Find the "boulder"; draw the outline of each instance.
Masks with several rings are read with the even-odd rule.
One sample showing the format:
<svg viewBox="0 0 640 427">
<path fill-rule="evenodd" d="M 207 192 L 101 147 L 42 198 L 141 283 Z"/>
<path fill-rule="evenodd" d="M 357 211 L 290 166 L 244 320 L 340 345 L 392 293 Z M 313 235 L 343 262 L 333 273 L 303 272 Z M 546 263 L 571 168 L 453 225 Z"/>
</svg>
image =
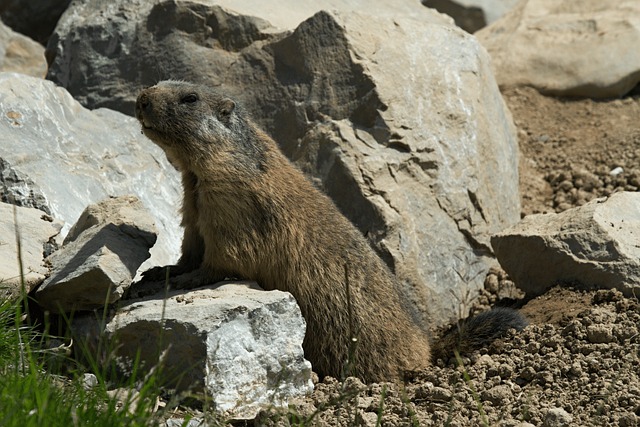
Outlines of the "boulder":
<svg viewBox="0 0 640 427">
<path fill-rule="evenodd" d="M 47 258 L 47 262 L 51 267 L 51 274 L 37 290 L 35 296 L 41 306 L 55 313 L 73 313 L 83 310 L 91 310 L 114 302 L 121 298 L 131 283 L 139 267 L 149 256 L 149 249 L 156 243 L 156 232 L 153 220 L 140 201 L 131 195 L 108 199 L 87 208 L 73 227 L 64 242 L 62 247 Z"/>
<path fill-rule="evenodd" d="M 278 291 L 263 291 L 251 281 L 213 285 L 186 292 L 172 291 L 162 295 L 123 302 L 116 313 L 109 315 L 104 328 L 94 315 L 76 317 L 74 321 L 75 338 L 86 344 L 91 355 L 99 348 L 115 358 L 121 370 L 128 374 L 138 354 L 141 364 L 138 374 L 143 375 L 154 367 L 159 367 L 159 377 L 162 385 L 182 391 L 205 391 L 211 398 L 217 411 L 230 418 L 239 419 L 253 419 L 261 409 L 273 407 L 286 407 L 290 398 L 310 393 L 313 389 L 310 363 L 304 359 L 302 345 L 305 329 L 305 322 L 294 299 L 289 293 Z"/>
<path fill-rule="evenodd" d="M 427 7 L 435 9 L 452 17 L 457 25 L 471 34 L 491 23 L 495 21 L 515 6 L 521 0 L 422 0 L 422 4 Z"/>
<path fill-rule="evenodd" d="M 608 198 L 597 199 L 577 208 L 570 209 L 559 214 L 543 214 L 527 216 L 518 224 L 492 237 L 492 244 L 500 264 L 518 286 L 530 296 L 539 295 L 556 284 L 570 284 L 596 288 L 616 289 L 628 296 L 640 294 L 640 247 L 638 243 L 640 236 L 640 192 L 619 192 Z"/>
<path fill-rule="evenodd" d="M 48 81 L 11 73 L 0 73 L 0 196 L 3 201 L 40 209 L 65 223 L 62 233 L 63 238 L 86 207 L 110 196 L 134 194 L 141 200 L 163 232 L 152 252 L 152 259 L 142 267 L 175 262 L 179 255 L 182 232 L 177 219 L 182 191 L 178 173 L 168 162 L 162 150 L 142 135 L 137 121 L 129 116 L 106 109 L 86 110 L 63 89 Z"/>
<path fill-rule="evenodd" d="M 26 293 L 30 291 L 44 280 L 48 270 L 44 263 L 44 259 L 57 245 L 56 239 L 62 227 L 62 222 L 53 219 L 44 212 L 36 209 L 22 207 L 0 202 L 0 300 L 19 296 L 21 292 L 21 274 L 24 281 Z M 17 242 L 17 236 L 19 236 L 20 246 L 20 253 L 18 253 Z M 22 264 L 22 270 L 20 267 L 19 258 Z M 17 228 L 14 219 L 17 218 Z"/>
<path fill-rule="evenodd" d="M 3 0 L 0 4 L 0 16 L 3 21 L 17 32 L 24 34 L 45 46 L 47 41 L 54 29 L 58 20 L 71 1 L 72 0 L 39 0 L 35 1 L 13 0 Z"/>
<path fill-rule="evenodd" d="M 492 75 L 487 54 L 474 38 L 452 24 L 451 19 L 407 0 L 384 6 L 379 1 L 355 11 L 352 5 L 340 10 L 313 12 L 329 3 L 297 6 L 290 2 L 249 7 L 245 1 L 213 6 L 208 2 L 146 1 L 117 1 L 106 11 L 98 0 L 73 4 L 62 18 L 48 49 L 52 62 L 48 78 L 64 86 L 84 104 L 92 107 L 103 106 L 130 112 L 140 87 L 168 77 L 209 84 L 240 99 L 289 156 L 331 196 L 343 213 L 369 238 L 373 246 L 402 280 L 411 300 L 438 325 L 466 314 L 469 304 L 482 286 L 486 271 L 495 263 L 489 241 L 491 235 L 520 219 L 515 129 Z"/>
<path fill-rule="evenodd" d="M 640 3 L 632 0 L 585 0 L 577 2 L 559 2 L 555 0 L 524 0 L 502 18 L 475 34 L 491 55 L 497 81 L 501 87 L 528 86 L 534 87 L 543 94 L 597 98 L 621 97 L 640 83 L 640 55 L 635 47 L 640 43 Z"/>
<path fill-rule="evenodd" d="M 47 72 L 47 63 L 44 54 L 44 47 L 25 36 L 17 33 L 12 30 L 0 20 L 0 72 L 16 72 L 25 74 L 40 78 L 44 78 Z"/>
</svg>

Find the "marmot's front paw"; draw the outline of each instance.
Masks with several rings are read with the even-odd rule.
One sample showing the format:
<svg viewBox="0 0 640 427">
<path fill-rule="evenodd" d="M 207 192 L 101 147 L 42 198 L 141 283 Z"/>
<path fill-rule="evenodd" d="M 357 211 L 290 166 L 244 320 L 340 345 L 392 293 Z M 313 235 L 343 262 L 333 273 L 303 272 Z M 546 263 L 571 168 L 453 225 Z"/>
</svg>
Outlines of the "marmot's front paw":
<svg viewBox="0 0 640 427">
<path fill-rule="evenodd" d="M 196 270 L 173 277 L 170 280 L 171 289 L 193 289 L 199 287 L 216 283 L 225 279 L 224 276 L 213 275 L 205 269 L 200 268 Z"/>
<path fill-rule="evenodd" d="M 166 280 L 167 276 L 171 277 L 173 275 L 180 274 L 178 266 L 174 265 L 169 265 L 167 266 L 159 266 L 153 267 L 147 270 L 142 273 L 140 282 L 153 282 L 162 281 Z"/>
</svg>

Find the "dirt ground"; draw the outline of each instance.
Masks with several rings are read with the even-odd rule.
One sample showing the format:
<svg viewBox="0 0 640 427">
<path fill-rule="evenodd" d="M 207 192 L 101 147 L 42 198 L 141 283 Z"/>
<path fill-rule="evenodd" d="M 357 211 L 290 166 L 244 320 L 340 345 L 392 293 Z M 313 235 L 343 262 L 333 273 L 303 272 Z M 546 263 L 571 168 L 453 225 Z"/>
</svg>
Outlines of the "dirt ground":
<svg viewBox="0 0 640 427">
<path fill-rule="evenodd" d="M 530 301 L 522 300 L 520 306 L 531 323 L 525 330 L 495 342 L 488 348 L 462 357 L 462 366 L 455 360 L 441 361 L 429 371 L 417 373 L 405 384 L 363 384 L 352 378 L 342 382 L 329 378 L 316 385 L 313 395 L 292 407 L 299 419 L 313 418 L 307 425 L 330 426 L 614 426 L 630 427 L 640 425 L 640 306 L 637 299 L 627 298 L 615 290 L 585 291 L 557 287 Z M 517 125 L 521 156 L 520 167 L 522 203 L 522 215 L 563 211 L 617 191 L 638 191 L 640 183 L 640 97 L 636 94 L 620 100 L 600 101 L 550 98 L 542 96 L 532 89 L 514 89 L 502 93 Z M 498 300 L 523 296 L 504 273 L 496 270 L 488 275 L 480 306 L 494 303 Z M 258 425 L 289 425 L 275 414 L 266 415 Z"/>
</svg>

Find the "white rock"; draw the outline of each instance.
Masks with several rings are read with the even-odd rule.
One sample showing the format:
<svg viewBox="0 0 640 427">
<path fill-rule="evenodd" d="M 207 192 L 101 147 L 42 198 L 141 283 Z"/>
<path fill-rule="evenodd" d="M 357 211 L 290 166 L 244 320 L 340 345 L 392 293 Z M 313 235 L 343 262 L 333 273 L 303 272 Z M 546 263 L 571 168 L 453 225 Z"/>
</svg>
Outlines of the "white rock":
<svg viewBox="0 0 640 427">
<path fill-rule="evenodd" d="M 86 110 L 63 89 L 48 81 L 11 73 L 0 73 L 0 175 L 12 176 L 12 181 L 4 186 L 0 180 L 0 191 L 16 204 L 38 208 L 65 222 L 62 234 L 63 238 L 86 206 L 111 196 L 134 194 L 138 196 L 163 231 L 152 251 L 152 260 L 142 267 L 175 263 L 179 255 L 182 234 L 177 217 L 182 193 L 178 174 L 168 162 L 161 149 L 148 141 L 141 133 L 139 123 L 131 117 L 106 109 Z"/>
<path fill-rule="evenodd" d="M 20 294 L 21 278 L 21 271 L 19 266 L 15 224 L 14 219 L 14 207 L 16 210 L 21 249 L 22 271 L 27 293 L 43 281 L 48 270 L 44 263 L 45 253 L 55 248 L 57 244 L 54 240 L 58 235 L 62 227 L 62 222 L 52 219 L 41 210 L 16 206 L 0 202 L 0 296 L 16 296 Z"/>
<path fill-rule="evenodd" d="M 579 207 L 556 214 L 533 215 L 525 217 L 520 223 L 492 237 L 492 244 L 501 265 L 519 287 L 529 295 L 537 295 L 559 283 L 579 283 L 586 286 L 619 290 L 628 296 L 640 294 L 640 192 L 619 192 L 606 199 L 597 199 Z"/>
<path fill-rule="evenodd" d="M 128 302 L 121 306 L 116 314 L 109 318 L 105 330 L 100 332 L 111 344 L 122 366 L 129 366 L 139 350 L 146 370 L 157 363 L 159 353 L 168 347 L 162 372 L 164 385 L 181 389 L 205 390 L 212 398 L 217 410 L 232 418 L 251 419 L 262 409 L 273 406 L 286 407 L 289 398 L 312 392 L 311 365 L 304 359 L 302 345 L 306 325 L 294 299 L 290 294 L 279 291 L 264 291 L 249 281 L 209 286 L 186 292 L 174 291 L 168 293 L 166 300 L 155 296 Z M 79 335 L 86 334 L 88 339 L 97 339 L 95 315 L 74 320 Z"/>
<path fill-rule="evenodd" d="M 611 176 L 615 176 L 619 175 L 624 172 L 624 170 L 623 168 L 618 166 L 611 170 L 609 173 Z"/>
</svg>

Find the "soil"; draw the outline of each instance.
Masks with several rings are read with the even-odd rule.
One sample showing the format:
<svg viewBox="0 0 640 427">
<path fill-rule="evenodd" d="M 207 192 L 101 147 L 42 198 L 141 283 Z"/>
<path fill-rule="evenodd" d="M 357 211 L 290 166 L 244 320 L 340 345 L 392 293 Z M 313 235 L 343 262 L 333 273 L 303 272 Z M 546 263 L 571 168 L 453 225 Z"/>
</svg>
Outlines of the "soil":
<svg viewBox="0 0 640 427">
<path fill-rule="evenodd" d="M 637 299 L 624 297 L 620 292 L 607 290 L 589 291 L 557 286 L 529 302 L 504 272 L 492 269 L 485 282 L 485 290 L 477 304 L 478 309 L 506 301 L 520 300 L 521 310 L 531 324 L 521 332 L 514 332 L 485 348 L 456 360 L 440 361 L 429 371 L 416 373 L 404 384 L 364 384 L 351 377 L 343 382 L 329 377 L 317 384 L 311 396 L 294 404 L 288 414 L 267 413 L 255 425 L 291 425 L 291 421 L 310 420 L 305 425 L 332 426 L 618 426 L 630 427 L 640 425 L 640 305 Z M 562 99 L 542 96 L 533 89 L 520 88 L 505 91 L 503 95 L 517 125 L 520 148 L 520 183 L 522 198 L 522 215 L 557 212 L 581 205 L 594 198 L 607 196 L 618 191 L 638 191 L 640 183 L 640 98 L 636 95 L 614 100 Z"/>
</svg>

